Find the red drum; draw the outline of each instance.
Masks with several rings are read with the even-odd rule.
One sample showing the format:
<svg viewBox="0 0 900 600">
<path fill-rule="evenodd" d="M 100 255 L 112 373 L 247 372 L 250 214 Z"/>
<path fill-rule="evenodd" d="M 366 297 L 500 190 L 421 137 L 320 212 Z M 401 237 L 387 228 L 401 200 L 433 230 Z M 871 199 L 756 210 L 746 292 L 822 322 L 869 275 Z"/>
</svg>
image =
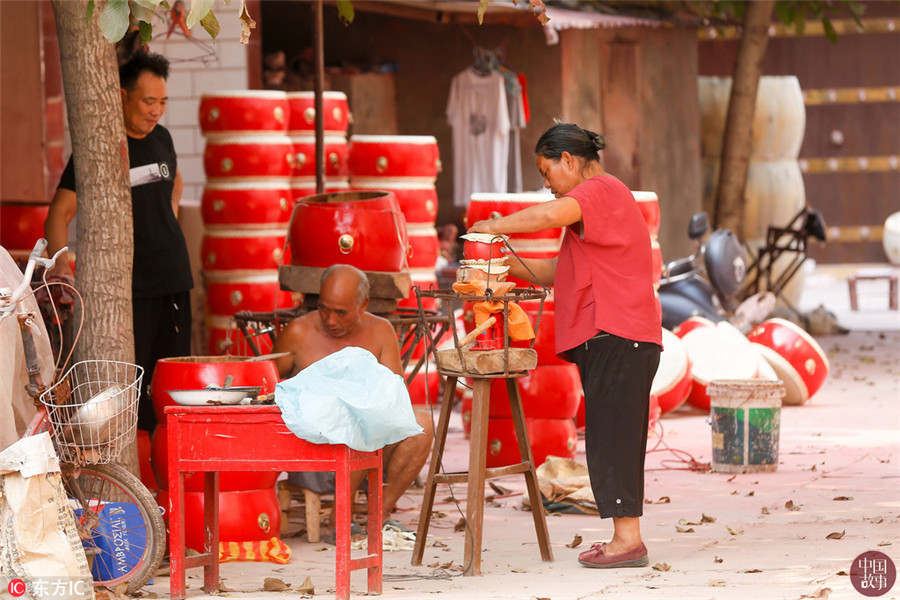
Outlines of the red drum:
<svg viewBox="0 0 900 600">
<path fill-rule="evenodd" d="M 351 177 L 359 177 L 391 177 L 416 178 L 422 182 L 433 183 L 441 169 L 436 137 L 430 136 L 357 135 L 352 135 L 350 139 L 349 161 Z"/>
<path fill-rule="evenodd" d="M 694 316 L 687 319 L 672 330 L 673 333 L 678 337 L 683 339 L 685 335 L 699 328 L 708 327 L 715 327 L 715 323 L 712 321 L 703 317 L 698 316 Z"/>
<path fill-rule="evenodd" d="M 750 379 L 756 377 L 758 370 L 757 364 L 758 360 L 757 352 L 743 334 L 728 322 L 720 322 L 711 327 L 701 324 L 687 333 L 674 332 L 681 338 L 691 364 L 693 383 L 687 403 L 703 410 L 710 410 L 710 399 L 707 389 L 708 384 L 714 380 L 727 379 Z"/>
<path fill-rule="evenodd" d="M 293 160 L 292 177 L 313 177 L 313 182 L 316 175 L 316 143 L 315 136 L 298 136 L 289 138 L 293 145 Z M 346 138 L 337 136 L 325 136 L 324 141 L 325 163 L 325 178 L 343 178 L 349 174 L 347 163 L 348 150 Z"/>
<path fill-rule="evenodd" d="M 199 356 L 195 357 L 175 357 L 160 359 L 157 363 L 150 386 L 150 393 L 155 414 L 160 424 L 165 424 L 164 406 L 176 405 L 166 390 L 191 389 L 202 389 L 209 385 L 220 386 L 224 385 L 227 375 L 232 375 L 232 386 L 262 386 L 261 394 L 273 393 L 279 379 L 274 360 L 247 361 L 241 358 L 213 356 Z"/>
<path fill-rule="evenodd" d="M 351 183 L 353 189 L 362 190 L 380 190 L 392 192 L 395 196 L 408 224 L 435 225 L 438 209 L 438 197 L 434 185 L 417 182 L 407 182 L 401 179 L 381 178 L 367 178 L 353 177 Z"/>
<path fill-rule="evenodd" d="M 577 447 L 577 434 L 573 418 L 563 419 L 526 419 L 526 427 L 533 456 L 535 467 L 540 466 L 550 455 L 565 458 L 574 458 Z M 486 467 L 496 467 L 519 463 L 521 460 L 512 418 L 489 417 L 488 422 L 488 449 L 486 460 Z"/>
<path fill-rule="evenodd" d="M 344 192 L 309 196 L 295 202 L 289 229 L 289 240 L 292 252 L 291 264 L 325 268 L 338 263 L 350 264 L 366 271 L 379 271 L 398 272 L 407 269 L 407 238 L 405 221 L 393 194 L 386 192 Z"/>
<path fill-rule="evenodd" d="M 774 318 L 759 324 L 747 337 L 760 352 L 785 385 L 786 393 L 784 399 L 785 405 L 800 405 L 808 401 L 821 387 L 827 378 L 830 368 L 828 358 L 820 346 L 807 332 L 790 321 Z"/>
<path fill-rule="evenodd" d="M 656 425 L 661 415 L 661 410 L 658 398 L 656 395 L 651 394 L 649 398 L 649 409 L 648 428 L 651 429 Z"/>
<path fill-rule="evenodd" d="M 281 513 L 276 490 L 272 487 L 265 489 L 226 491 L 219 491 L 219 538 L 221 542 L 238 542 L 266 540 L 279 536 L 281 521 Z M 202 552 L 204 539 L 204 510 L 203 491 L 185 491 L 183 500 L 185 532 L 185 547 Z M 168 516 L 171 509 L 168 490 L 161 490 L 156 498 L 157 502 L 165 511 L 163 515 L 168 530 Z"/>
<path fill-rule="evenodd" d="M 258 354 L 250 345 L 232 317 L 221 315 L 209 315 L 207 319 L 207 352 L 211 355 L 226 355 L 236 357 L 251 357 Z M 253 337 L 259 354 L 266 354 L 272 352 L 273 342 L 267 335 Z"/>
<path fill-rule="evenodd" d="M 200 130 L 205 134 L 233 133 L 246 134 L 286 133 L 288 123 L 288 100 L 285 92 L 274 90 L 240 90 L 205 93 L 201 96 L 199 111 Z"/>
<path fill-rule="evenodd" d="M 555 315 L 552 302 L 545 302 L 543 312 L 541 312 L 539 325 L 537 320 L 539 302 L 524 302 L 520 304 L 528 316 L 533 326 L 538 324 L 533 348 L 537 352 L 539 365 L 569 365 L 573 364 L 557 358 L 555 344 Z M 512 342 L 513 346 L 526 348 L 530 346 L 530 341 Z"/>
<path fill-rule="evenodd" d="M 558 255 L 560 247 L 560 240 L 543 238 L 541 239 L 516 239 L 511 236 L 506 245 L 514 251 L 519 256 L 523 258 L 552 258 Z M 511 261 L 516 260 L 516 255 L 508 251 L 507 255 Z"/>
<path fill-rule="evenodd" d="M 426 370 L 426 364 L 422 366 L 407 387 L 410 397 L 412 405 L 423 405 L 438 404 L 440 401 L 440 390 L 441 378 L 434 365 L 430 363 Z M 415 367 L 415 361 L 411 361 L 405 371 L 404 378 L 408 377 Z"/>
<path fill-rule="evenodd" d="M 15 254 L 29 255 L 37 240 L 44 237 L 43 227 L 49 210 L 49 204 L 2 202 L 0 206 L 0 242 L 15 258 Z"/>
<path fill-rule="evenodd" d="M 658 241 L 654 239 L 651 242 L 651 247 L 652 269 L 653 284 L 658 284 L 661 279 L 663 264 L 661 249 Z"/>
<path fill-rule="evenodd" d="M 286 227 L 278 229 L 220 229 L 206 228 L 201 244 L 201 255 L 203 267 L 206 271 L 253 270 L 267 270 L 276 269 L 282 262 L 286 239 Z"/>
<path fill-rule="evenodd" d="M 437 261 L 440 255 L 440 243 L 436 229 L 429 225 L 407 225 L 407 231 L 409 247 L 408 258 L 408 262 L 410 269 L 429 269 L 433 272 L 435 270 Z"/>
<path fill-rule="evenodd" d="M 411 289 L 408 297 L 404 299 L 400 299 L 398 303 L 398 307 L 418 309 L 418 302 L 414 288 L 416 285 L 422 290 L 435 289 L 438 287 L 436 273 L 433 266 L 432 268 L 410 268 L 409 271 L 411 282 Z M 430 297 L 422 297 L 422 305 L 425 310 L 438 310 L 438 302 L 436 298 Z"/>
<path fill-rule="evenodd" d="M 288 224 L 293 201 L 291 194 L 290 179 L 268 181 L 248 182 L 209 182 L 204 188 L 201 203 L 201 212 L 204 224 L 208 226 L 238 226 L 276 224 Z"/>
<path fill-rule="evenodd" d="M 471 424 L 473 394 L 472 390 L 468 388 L 463 388 L 461 403 L 461 416 L 464 435 L 468 440 L 470 436 Z M 456 388 L 459 389 L 460 385 Z"/>
<path fill-rule="evenodd" d="M 208 136 L 204 155 L 204 169 L 207 179 L 259 178 L 288 178 L 292 175 L 294 147 L 290 137 L 273 135 L 274 136 L 248 136 L 244 137 L 226 136 Z"/>
<path fill-rule="evenodd" d="M 637 203 L 646 224 L 650 237 L 655 241 L 659 231 L 661 218 L 660 217 L 660 210 L 658 200 L 656 193 L 647 191 L 633 191 L 632 193 Z"/>
<path fill-rule="evenodd" d="M 517 379 L 522 404 L 526 418 L 575 418 L 582 391 L 580 376 L 577 366 L 571 363 L 560 365 L 539 365 L 525 376 Z M 493 381 L 491 386 L 490 417 L 512 417 L 505 381 L 501 378 Z"/>
<path fill-rule="evenodd" d="M 286 94 L 289 111 L 288 129 L 291 135 L 315 134 L 315 96 L 314 92 L 307 91 L 305 92 L 290 92 Z M 337 134 L 345 136 L 349 126 L 349 111 L 347 97 L 343 92 L 335 91 L 323 91 L 322 95 L 323 115 L 323 129 L 326 134 Z"/>
<path fill-rule="evenodd" d="M 219 491 L 249 490 L 254 489 L 267 489 L 275 486 L 279 473 L 275 471 L 249 472 L 236 472 L 222 471 L 219 476 Z M 168 486 L 168 463 L 167 424 L 160 424 L 154 432 L 151 447 L 151 459 L 153 471 L 160 489 L 166 490 Z M 203 473 L 187 473 L 184 477 L 185 490 L 189 492 L 198 492 L 204 490 L 204 478 Z"/>
<path fill-rule="evenodd" d="M 259 271 L 208 271 L 204 273 L 205 282 L 207 315 L 231 315 L 242 310 L 261 312 L 270 312 L 277 308 L 289 308 L 295 305 L 291 293 L 280 289 L 277 270 L 264 270 Z"/>
<path fill-rule="evenodd" d="M 690 394 L 693 383 L 690 361 L 686 350 L 680 338 L 668 330 L 662 329 L 662 336 L 663 350 L 661 354 L 658 368 L 651 387 L 651 394 L 656 396 L 659 410 L 662 414 L 666 414 L 682 406 Z"/>
<path fill-rule="evenodd" d="M 550 193 L 475 193 L 470 196 L 470 202 L 465 215 L 465 223 L 468 228 L 477 221 L 509 215 L 531 206 L 556 199 Z M 555 240 L 558 247 L 562 234 L 562 228 L 552 228 L 529 233 L 517 233 L 510 236 L 513 240 L 534 238 L 541 239 Z"/>
<path fill-rule="evenodd" d="M 316 178 L 307 176 L 305 177 L 295 177 L 290 179 L 291 195 L 292 204 L 297 201 L 306 197 L 316 195 Z M 350 187 L 347 179 L 343 177 L 336 177 L 334 178 L 326 178 L 324 183 L 325 193 L 332 193 L 349 191 Z"/>
</svg>

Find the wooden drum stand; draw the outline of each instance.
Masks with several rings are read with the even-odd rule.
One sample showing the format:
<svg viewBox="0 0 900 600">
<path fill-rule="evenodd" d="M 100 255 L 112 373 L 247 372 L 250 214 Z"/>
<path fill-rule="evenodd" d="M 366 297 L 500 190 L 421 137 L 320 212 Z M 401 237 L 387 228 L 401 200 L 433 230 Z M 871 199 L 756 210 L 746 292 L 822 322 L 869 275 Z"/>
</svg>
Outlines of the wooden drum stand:
<svg viewBox="0 0 900 600">
<path fill-rule="evenodd" d="M 454 341 L 454 349 L 436 350 L 434 338 L 428 337 L 429 349 L 433 352 L 438 372 L 446 378 L 441 408 L 411 563 L 421 566 L 429 527 L 437 484 L 467 483 L 466 528 L 463 575 L 481 575 L 482 529 L 486 479 L 518 473 L 524 474 L 542 560 L 553 561 L 552 552 L 524 416 L 517 380 L 537 365 L 537 354 L 532 348 L 510 348 L 508 341 L 509 302 L 541 299 L 541 308 L 546 293 L 540 290 L 515 289 L 503 297 L 461 295 L 451 291 L 431 290 L 417 291 L 421 308 L 421 297 L 434 297 L 440 299 L 448 316 Z M 518 464 L 486 469 L 487 435 L 491 382 L 496 379 L 505 379 L 521 458 Z M 454 320 L 451 315 L 459 303 L 497 300 L 503 303 L 502 320 L 502 346 L 492 350 L 474 350 L 462 348 Z M 468 472 L 441 473 L 441 463 L 456 386 L 460 377 L 470 377 L 474 380 Z M 430 331 L 426 326 L 421 331 Z M 535 328 L 539 327 L 539 316 Z"/>
</svg>

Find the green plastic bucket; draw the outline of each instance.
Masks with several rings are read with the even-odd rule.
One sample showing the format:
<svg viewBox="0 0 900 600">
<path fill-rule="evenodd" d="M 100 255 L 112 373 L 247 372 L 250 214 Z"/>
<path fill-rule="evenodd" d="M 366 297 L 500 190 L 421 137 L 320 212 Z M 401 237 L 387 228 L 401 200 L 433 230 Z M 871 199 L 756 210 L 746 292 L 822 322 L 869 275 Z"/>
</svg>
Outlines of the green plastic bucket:
<svg viewBox="0 0 900 600">
<path fill-rule="evenodd" d="M 714 471 L 732 473 L 771 472 L 777 469 L 781 408 L 786 389 L 781 381 L 749 379 L 745 380 L 715 380 L 708 385 L 710 400 L 712 443 L 712 466 Z"/>
</svg>

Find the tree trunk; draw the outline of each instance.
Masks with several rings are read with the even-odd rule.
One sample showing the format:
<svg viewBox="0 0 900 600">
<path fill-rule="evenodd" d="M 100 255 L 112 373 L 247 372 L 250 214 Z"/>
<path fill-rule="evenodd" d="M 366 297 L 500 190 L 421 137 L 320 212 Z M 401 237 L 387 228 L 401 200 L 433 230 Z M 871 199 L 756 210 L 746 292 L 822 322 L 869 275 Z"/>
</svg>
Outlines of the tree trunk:
<svg viewBox="0 0 900 600">
<path fill-rule="evenodd" d="M 84 300 L 84 326 L 76 350 L 77 360 L 96 359 L 134 362 L 134 353 L 131 290 L 133 250 L 133 228 L 128 155 L 115 48 L 101 33 L 98 23 L 99 16 L 106 5 L 105 0 L 97 0 L 91 21 L 86 25 L 88 0 L 52 0 L 60 49 L 61 66 L 75 166 L 77 198 L 77 237 L 78 243 L 76 285 Z M 123 453 L 121 459 L 132 472 L 136 472 L 136 451 Z"/>
<path fill-rule="evenodd" d="M 729 229 L 740 237 L 742 232 L 744 199 L 752 142 L 752 131 L 758 86 L 762 71 L 762 61 L 765 55 L 768 41 L 768 32 L 775 4 L 775 0 L 759 0 L 747 3 L 742 26 L 742 33 L 732 79 L 732 86 L 725 126 L 717 198 L 713 219 L 714 227 Z"/>
</svg>

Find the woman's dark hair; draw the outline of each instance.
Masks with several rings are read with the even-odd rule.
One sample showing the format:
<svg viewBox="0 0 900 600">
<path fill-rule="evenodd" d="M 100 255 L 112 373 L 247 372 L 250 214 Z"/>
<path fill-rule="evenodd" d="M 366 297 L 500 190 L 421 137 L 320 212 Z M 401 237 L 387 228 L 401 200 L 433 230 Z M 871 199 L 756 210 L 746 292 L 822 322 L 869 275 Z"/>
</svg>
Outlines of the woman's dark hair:
<svg viewBox="0 0 900 600">
<path fill-rule="evenodd" d="M 120 87 L 130 92 L 134 89 L 140 76 L 143 72 L 148 71 L 161 78 L 167 79 L 169 70 L 169 60 L 160 54 L 137 51 L 127 61 L 119 67 Z"/>
<path fill-rule="evenodd" d="M 605 138 L 591 131 L 570 123 L 557 123 L 542 134 L 535 147 L 535 154 L 551 160 L 558 160 L 564 151 L 574 156 L 583 158 L 589 161 L 600 161 L 598 152 L 606 147 Z"/>
</svg>

